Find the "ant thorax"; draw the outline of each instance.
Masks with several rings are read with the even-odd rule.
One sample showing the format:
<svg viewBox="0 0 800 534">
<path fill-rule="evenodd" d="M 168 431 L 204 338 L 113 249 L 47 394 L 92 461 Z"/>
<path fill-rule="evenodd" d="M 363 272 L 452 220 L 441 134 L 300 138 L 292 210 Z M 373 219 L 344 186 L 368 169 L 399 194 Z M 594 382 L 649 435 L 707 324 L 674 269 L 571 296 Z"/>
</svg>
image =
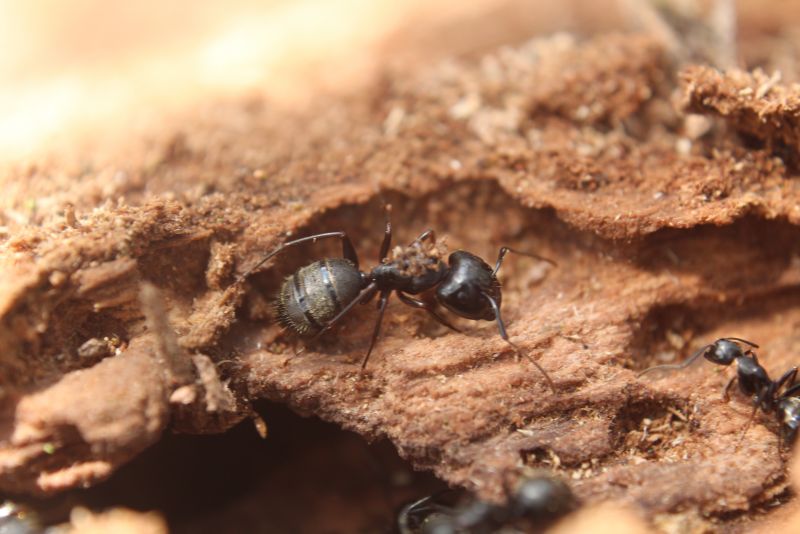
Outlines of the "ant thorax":
<svg viewBox="0 0 800 534">
<path fill-rule="evenodd" d="M 427 241 L 423 242 L 417 241 L 408 246 L 397 246 L 392 249 L 383 263 L 396 269 L 399 275 L 411 277 L 417 277 L 425 275 L 429 271 L 439 271 L 442 259 L 446 257 L 448 250 L 445 237 L 434 242 Z"/>
</svg>

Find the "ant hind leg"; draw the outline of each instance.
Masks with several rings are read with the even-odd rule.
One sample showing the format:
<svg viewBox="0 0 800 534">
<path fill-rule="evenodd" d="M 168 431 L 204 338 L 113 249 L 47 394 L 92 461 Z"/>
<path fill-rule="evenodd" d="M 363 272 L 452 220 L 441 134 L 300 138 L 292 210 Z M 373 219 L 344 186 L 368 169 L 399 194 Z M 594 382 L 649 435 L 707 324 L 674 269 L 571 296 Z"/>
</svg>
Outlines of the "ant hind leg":
<svg viewBox="0 0 800 534">
<path fill-rule="evenodd" d="M 240 284 L 265 263 L 275 256 L 287 249 L 307 242 L 315 242 L 320 239 L 339 238 L 342 240 L 342 249 L 343 257 L 353 263 L 357 270 L 359 266 L 359 259 L 354 247 L 350 239 L 344 231 L 336 231 L 311 235 L 284 243 L 266 255 L 253 266 L 238 277 L 234 284 Z"/>
</svg>

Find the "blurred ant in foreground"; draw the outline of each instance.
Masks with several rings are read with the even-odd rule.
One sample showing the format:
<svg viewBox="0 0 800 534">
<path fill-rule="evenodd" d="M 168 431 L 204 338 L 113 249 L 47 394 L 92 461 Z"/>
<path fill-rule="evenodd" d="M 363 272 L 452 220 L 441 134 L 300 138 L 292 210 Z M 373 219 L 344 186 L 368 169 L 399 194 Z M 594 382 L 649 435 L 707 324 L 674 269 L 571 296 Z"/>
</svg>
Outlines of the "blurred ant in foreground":
<svg viewBox="0 0 800 534">
<path fill-rule="evenodd" d="M 389 298 L 394 291 L 405 305 L 424 310 L 440 323 L 454 331 L 461 332 L 441 316 L 433 305 L 410 296 L 434 289 L 436 301 L 457 315 L 472 320 L 496 321 L 500 335 L 517 353 L 525 356 L 543 374 L 553 392 L 555 387 L 551 379 L 541 366 L 509 339 L 500 311 L 502 297 L 500 284 L 496 276 L 507 253 L 514 252 L 554 264 L 551 260 L 533 254 L 504 247 L 500 249 L 494 270 L 478 256 L 459 249 L 449 255 L 447 265 L 441 260 L 447 249 L 437 241 L 433 230 L 426 230 L 405 247 L 399 246 L 390 252 L 392 233 L 390 218 L 391 206 L 387 205 L 384 236 L 379 255 L 379 264 L 368 273 L 359 269 L 359 259 L 350 239 L 344 231 L 321 233 L 286 242 L 265 256 L 234 283 L 240 283 L 267 261 L 290 247 L 327 238 L 340 238 L 342 243 L 343 258 L 324 258 L 301 268 L 284 280 L 275 306 L 280 322 L 286 327 L 313 340 L 338 323 L 358 303 L 366 304 L 379 294 L 378 315 L 369 346 L 361 365 L 364 370 L 380 332 L 381 323 Z"/>
<path fill-rule="evenodd" d="M 0 534 L 39 534 L 53 530 L 43 528 L 37 515 L 31 510 L 19 504 L 9 501 L 0 501 Z"/>
<path fill-rule="evenodd" d="M 475 499 L 458 504 L 447 503 L 444 498 L 449 491 L 425 497 L 404 507 L 397 518 L 397 526 L 400 534 L 487 534 L 500 531 L 506 532 L 505 527 L 523 525 L 540 531 L 553 522 L 576 508 L 578 503 L 570 488 L 561 480 L 547 476 L 538 476 L 525 479 L 513 494 L 507 504 L 502 506 Z"/>
<path fill-rule="evenodd" d="M 787 371 L 777 380 L 771 380 L 767 372 L 759 362 L 752 348 L 759 348 L 758 344 L 739 338 L 730 337 L 717 339 L 714 343 L 702 347 L 681 364 L 668 364 L 651 367 L 639 373 L 639 377 L 656 370 L 683 369 L 689 366 L 701 356 L 713 363 L 726 366 L 736 362 L 737 366 L 737 373 L 726 385 L 723 392 L 723 398 L 727 401 L 729 397 L 729 391 L 734 381 L 738 381 L 740 391 L 753 400 L 753 411 L 742 436 L 746 433 L 759 408 L 766 413 L 776 415 L 781 425 L 781 437 L 786 442 L 791 442 L 795 439 L 800 422 L 800 384 L 794 384 L 799 368 L 793 367 Z M 741 343 L 751 347 L 743 350 Z M 786 389 L 780 393 L 785 385 Z"/>
</svg>

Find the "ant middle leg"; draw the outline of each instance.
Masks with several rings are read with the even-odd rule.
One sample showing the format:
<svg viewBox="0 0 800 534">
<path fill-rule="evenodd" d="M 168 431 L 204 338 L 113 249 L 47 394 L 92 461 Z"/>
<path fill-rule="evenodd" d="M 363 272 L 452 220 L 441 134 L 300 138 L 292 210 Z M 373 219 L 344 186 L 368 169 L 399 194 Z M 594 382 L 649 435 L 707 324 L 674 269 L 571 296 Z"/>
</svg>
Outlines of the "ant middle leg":
<svg viewBox="0 0 800 534">
<path fill-rule="evenodd" d="M 438 313 L 434 307 L 423 301 L 411 297 L 399 291 L 396 293 L 402 302 L 412 307 L 425 310 L 435 319 L 441 324 L 454 331 L 461 332 L 458 328 L 454 326 Z"/>
<path fill-rule="evenodd" d="M 526 352 L 522 351 L 522 349 L 510 340 L 505 328 L 505 326 L 501 316 L 500 309 L 496 301 L 490 296 L 485 293 L 482 293 L 489 302 L 494 312 L 497 324 L 501 338 L 513 348 L 518 355 L 522 355 L 536 367 L 545 378 L 549 386 L 554 393 L 556 390 L 555 385 L 547 372 Z"/>
<path fill-rule="evenodd" d="M 392 291 L 390 290 L 385 290 L 380 293 L 380 298 L 378 302 L 378 315 L 368 349 L 361 365 L 361 369 L 364 370 L 365 368 L 376 341 L 379 335 L 382 321 L 389 297 Z"/>
</svg>

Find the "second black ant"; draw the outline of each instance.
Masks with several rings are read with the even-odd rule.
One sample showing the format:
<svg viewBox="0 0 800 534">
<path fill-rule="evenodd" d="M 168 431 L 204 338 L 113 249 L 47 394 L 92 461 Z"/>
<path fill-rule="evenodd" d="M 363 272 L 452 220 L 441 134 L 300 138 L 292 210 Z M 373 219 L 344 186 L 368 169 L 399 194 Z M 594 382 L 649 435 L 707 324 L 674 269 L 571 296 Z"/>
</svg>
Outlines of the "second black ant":
<svg viewBox="0 0 800 534">
<path fill-rule="evenodd" d="M 726 366 L 735 362 L 737 366 L 737 373 L 726 385 L 723 391 L 723 398 L 727 401 L 729 397 L 729 391 L 734 382 L 738 381 L 740 391 L 753 400 L 753 411 L 743 434 L 749 427 L 759 408 L 767 414 L 773 414 L 778 418 L 781 425 L 781 436 L 784 442 L 790 442 L 795 439 L 800 422 L 800 383 L 794 384 L 799 368 L 793 367 L 787 371 L 777 380 L 772 380 L 752 349 L 760 348 L 757 344 L 740 338 L 728 337 L 718 339 L 713 343 L 703 346 L 681 364 L 670 364 L 654 366 L 644 370 L 638 376 L 658 370 L 677 369 L 685 369 L 701 356 L 713 363 Z M 743 349 L 742 344 L 746 345 L 750 348 Z"/>
<path fill-rule="evenodd" d="M 466 319 L 495 321 L 502 339 L 519 354 L 527 358 L 544 376 L 551 390 L 555 391 L 555 386 L 545 370 L 509 338 L 500 311 L 502 296 L 497 274 L 507 253 L 513 252 L 554 264 L 551 259 L 501 246 L 494 268 L 472 253 L 462 250 L 453 251 L 444 264 L 445 247 L 437 240 L 433 230 L 426 230 L 405 247 L 400 246 L 391 251 L 392 229 L 390 218 L 391 207 L 387 205 L 385 228 L 377 265 L 369 272 L 360 271 L 358 256 L 348 235 L 342 231 L 321 233 L 286 242 L 265 256 L 235 282 L 240 283 L 270 259 L 291 247 L 328 238 L 341 239 L 343 258 L 324 258 L 301 268 L 285 279 L 278 294 L 276 309 L 280 323 L 298 334 L 315 339 L 341 321 L 359 303 L 365 304 L 378 296 L 378 314 L 369 346 L 361 364 L 365 368 L 379 334 L 384 313 L 390 296 L 395 293 L 404 304 L 425 311 L 441 324 L 454 331 L 460 331 L 439 313 L 436 306 L 412 296 L 431 290 L 435 291 L 435 301 L 457 315 Z"/>
<path fill-rule="evenodd" d="M 577 508 L 580 503 L 568 485 L 561 480 L 548 475 L 526 477 L 513 492 L 509 492 L 508 503 L 501 505 L 491 503 L 473 497 L 453 503 L 453 497 L 459 497 L 454 491 L 450 490 L 422 498 L 404 507 L 397 518 L 397 529 L 400 534 L 486 534 L 498 532 L 519 532 L 516 527 L 526 527 L 524 531 L 541 531 L 563 516 Z"/>
</svg>

